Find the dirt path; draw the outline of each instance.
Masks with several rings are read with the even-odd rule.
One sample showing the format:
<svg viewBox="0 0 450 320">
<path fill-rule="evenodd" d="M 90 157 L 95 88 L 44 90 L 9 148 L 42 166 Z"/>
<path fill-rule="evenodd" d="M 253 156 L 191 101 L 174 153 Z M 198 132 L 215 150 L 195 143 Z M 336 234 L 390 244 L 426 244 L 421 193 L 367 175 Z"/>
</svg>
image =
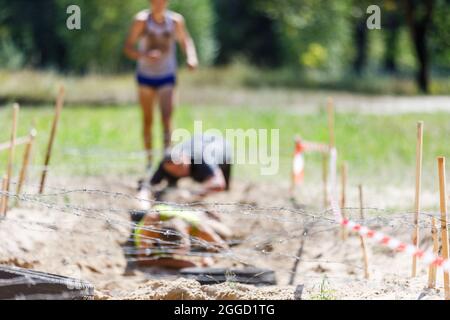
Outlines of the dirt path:
<svg viewBox="0 0 450 320">
<path fill-rule="evenodd" d="M 210 106 L 227 106 L 261 108 L 281 108 L 291 110 L 297 113 L 307 113 L 316 112 L 321 106 L 325 106 L 327 97 L 333 97 L 337 108 L 341 112 L 357 112 L 373 114 L 391 114 L 425 112 L 450 112 L 450 96 L 376 96 L 338 92 L 274 89 L 229 89 L 210 87 L 212 88 L 204 87 L 194 90 L 182 87 L 180 95 L 182 103 L 193 106 L 201 105 Z"/>
</svg>

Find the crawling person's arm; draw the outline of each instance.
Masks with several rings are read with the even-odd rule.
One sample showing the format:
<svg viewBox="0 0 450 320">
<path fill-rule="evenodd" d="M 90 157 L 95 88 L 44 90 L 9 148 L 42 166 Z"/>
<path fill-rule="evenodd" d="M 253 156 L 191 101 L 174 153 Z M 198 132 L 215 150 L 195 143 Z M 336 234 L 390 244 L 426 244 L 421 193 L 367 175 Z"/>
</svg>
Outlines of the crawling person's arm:
<svg viewBox="0 0 450 320">
<path fill-rule="evenodd" d="M 189 227 L 185 222 L 179 219 L 173 219 L 170 224 L 171 228 L 177 232 L 178 238 L 177 242 L 178 242 L 176 249 L 173 250 L 173 254 L 175 254 L 184 255 L 189 253 L 191 248 L 190 240 Z"/>
<path fill-rule="evenodd" d="M 163 163 L 161 163 L 158 167 L 158 168 L 153 175 L 150 180 L 150 185 L 152 186 L 156 186 L 162 183 L 166 178 L 163 166 Z"/>
<path fill-rule="evenodd" d="M 220 169 L 215 169 L 213 175 L 204 182 L 202 184 L 202 190 L 199 191 L 197 195 L 201 197 L 205 196 L 212 193 L 219 192 L 226 190 L 226 184 L 225 179 Z"/>
<path fill-rule="evenodd" d="M 202 225 L 192 229 L 191 234 L 195 237 L 210 244 L 211 246 L 207 247 L 208 251 L 213 252 L 218 252 L 223 249 L 228 249 L 228 245 L 210 226 L 206 224 L 202 224 Z"/>
</svg>

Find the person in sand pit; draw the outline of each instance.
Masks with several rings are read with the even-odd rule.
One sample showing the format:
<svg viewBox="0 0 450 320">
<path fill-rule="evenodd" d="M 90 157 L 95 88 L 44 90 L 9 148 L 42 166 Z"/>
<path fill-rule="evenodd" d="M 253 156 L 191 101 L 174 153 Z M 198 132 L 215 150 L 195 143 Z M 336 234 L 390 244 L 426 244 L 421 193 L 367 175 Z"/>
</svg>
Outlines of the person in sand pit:
<svg viewBox="0 0 450 320">
<path fill-rule="evenodd" d="M 230 189 L 231 171 L 231 150 L 229 145 L 221 136 L 205 135 L 198 135 L 189 140 L 174 146 L 170 153 L 166 155 L 160 164 L 158 169 L 154 174 L 150 181 L 150 186 L 155 186 L 165 181 L 172 187 L 175 186 L 180 179 L 189 177 L 201 184 L 201 190 L 196 194 L 199 196 L 204 196 L 211 193 L 223 191 Z"/>
<path fill-rule="evenodd" d="M 132 26 L 124 46 L 124 51 L 127 57 L 137 62 L 137 80 L 139 87 L 139 99 L 143 115 L 143 137 L 148 159 L 147 168 L 150 172 L 152 166 L 153 152 L 152 137 L 153 109 L 155 102 L 159 99 L 164 135 L 164 147 L 169 148 L 172 126 L 172 117 L 174 106 L 177 71 L 176 42 L 178 42 L 186 57 L 186 63 L 189 69 L 193 70 L 198 67 L 198 60 L 195 45 L 186 27 L 184 18 L 180 14 L 167 10 L 169 0 L 150 0 L 150 10 L 143 10 L 136 15 Z"/>
<path fill-rule="evenodd" d="M 135 258 L 137 262 L 134 266 L 145 267 L 160 267 L 174 269 L 179 269 L 199 266 L 197 265 L 206 266 L 211 264 L 211 259 L 190 257 L 191 251 L 199 251 L 216 252 L 228 248 L 227 244 L 225 240 L 231 237 L 231 231 L 214 216 L 202 211 L 192 211 L 167 205 L 159 205 L 155 206 L 149 211 L 134 218 L 136 225 L 132 233 L 132 238 L 136 253 Z"/>
</svg>

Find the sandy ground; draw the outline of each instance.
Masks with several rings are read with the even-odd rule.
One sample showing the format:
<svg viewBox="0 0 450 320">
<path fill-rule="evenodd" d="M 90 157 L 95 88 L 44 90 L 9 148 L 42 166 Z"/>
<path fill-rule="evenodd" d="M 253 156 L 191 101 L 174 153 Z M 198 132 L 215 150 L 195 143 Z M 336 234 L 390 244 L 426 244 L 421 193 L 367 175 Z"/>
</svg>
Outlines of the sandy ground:
<svg viewBox="0 0 450 320">
<path fill-rule="evenodd" d="M 279 286 L 258 288 L 229 282 L 212 286 L 202 286 L 196 281 L 183 279 L 177 274 L 152 271 L 138 271 L 132 276 L 123 276 L 126 263 L 121 246 L 127 238 L 129 230 L 128 210 L 137 206 L 136 200 L 124 195 L 133 195 L 134 180 L 126 180 L 122 177 L 96 178 L 71 179 L 71 188 L 76 185 L 91 190 L 106 190 L 113 193 L 88 192 L 64 193 L 49 188 L 45 197 L 30 196 L 17 207 L 11 210 L 6 218 L 0 222 L 0 264 L 14 265 L 89 280 L 96 286 L 96 299 L 293 299 L 297 285 L 304 285 L 303 299 L 443 299 L 442 274 L 438 272 L 438 289 L 429 290 L 425 288 L 427 284 L 427 268 L 419 263 L 419 276 L 414 279 L 410 278 L 411 259 L 403 254 L 396 254 L 375 244 L 368 242 L 370 269 L 370 279 L 364 279 L 362 257 L 359 238 L 351 236 L 345 241 L 340 240 L 340 229 L 330 220 L 331 216 L 313 203 L 320 203 L 319 199 L 312 197 L 303 210 L 292 210 L 294 205 L 288 198 L 287 186 L 281 184 L 236 182 L 230 194 L 220 194 L 208 199 L 209 208 L 221 213 L 223 221 L 235 231 L 234 238 L 240 243 L 224 255 L 215 257 L 215 266 L 240 268 L 244 266 L 253 266 L 275 270 Z M 403 215 L 367 210 L 367 222 L 370 226 L 394 235 L 405 241 L 410 240 L 411 226 Z M 300 259 L 295 281 L 293 287 L 288 284 L 293 264 L 296 258 Z M 430 236 L 424 236 L 421 243 L 424 250 L 430 247 Z M 303 238 L 304 242 L 303 252 L 299 258 L 298 251 Z M 177 200 L 176 193 L 166 200 Z M 347 214 L 357 216 L 353 209 Z"/>
</svg>

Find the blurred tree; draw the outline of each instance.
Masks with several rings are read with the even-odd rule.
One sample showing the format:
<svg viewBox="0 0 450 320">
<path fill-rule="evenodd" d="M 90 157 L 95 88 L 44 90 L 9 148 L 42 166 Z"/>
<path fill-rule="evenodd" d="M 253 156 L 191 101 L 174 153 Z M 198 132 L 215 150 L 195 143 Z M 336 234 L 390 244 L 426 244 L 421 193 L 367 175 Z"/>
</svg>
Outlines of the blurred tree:
<svg viewBox="0 0 450 320">
<path fill-rule="evenodd" d="M 215 32 L 219 45 L 219 49 L 216 61 L 217 64 L 228 64 L 235 56 L 242 55 L 255 65 L 272 67 L 279 66 L 282 62 L 282 56 L 279 33 L 278 35 L 275 21 L 269 17 L 258 7 L 259 0 L 213 0 L 214 7 L 216 14 Z"/>
<path fill-rule="evenodd" d="M 353 34 L 355 50 L 355 56 L 353 62 L 353 70 L 357 75 L 361 75 L 363 71 L 367 64 L 369 46 L 368 35 L 368 30 L 366 22 L 367 20 L 366 11 L 367 5 L 367 1 L 362 1 L 354 0 L 352 6 L 352 16 Z"/>
<path fill-rule="evenodd" d="M 383 70 L 393 74 L 418 68 L 417 81 L 421 90 L 428 93 L 430 85 L 430 73 L 448 75 L 450 69 L 450 0 L 244 0 L 170 0 L 170 7 L 183 14 L 197 46 L 202 65 L 213 63 L 224 64 L 231 62 L 237 57 L 245 57 L 249 62 L 258 66 L 284 68 L 281 74 L 296 80 L 303 74 L 314 81 L 339 81 L 357 74 Z M 122 55 L 122 45 L 135 14 L 149 6 L 149 0 L 0 0 L 0 68 L 39 67 L 74 72 L 112 72 L 131 71 L 135 64 Z M 78 31 L 66 29 L 66 8 L 73 4 L 80 6 L 82 13 L 82 29 Z M 382 9 L 382 30 L 367 31 L 367 6 L 377 3 Z M 410 30 L 411 38 L 405 36 L 406 30 Z"/>
<path fill-rule="evenodd" d="M 446 71 L 447 75 L 450 70 L 450 18 L 450 0 L 435 0 L 436 2 L 430 34 L 429 45 L 432 58 L 433 58 L 431 62 L 436 67 L 436 71 L 442 74 Z"/>
<path fill-rule="evenodd" d="M 356 53 L 353 65 L 354 70 L 358 75 L 362 74 L 363 70 L 367 63 L 368 43 L 368 33 L 367 35 L 368 30 L 366 26 L 366 19 L 361 19 L 355 23 L 354 37 L 355 41 L 355 45 Z"/>
<path fill-rule="evenodd" d="M 404 0 L 406 19 L 408 23 L 413 41 L 419 65 L 419 70 L 417 74 L 417 80 L 420 90 L 425 93 L 429 93 L 430 73 L 430 67 L 428 43 L 428 32 L 431 25 L 434 6 L 435 4 L 435 0 Z"/>
<path fill-rule="evenodd" d="M 402 24 L 403 24 L 402 14 L 400 6 L 397 4 L 396 0 L 386 0 L 384 3 L 383 26 L 385 29 L 385 47 L 384 70 L 389 73 L 397 73 L 398 71 L 397 63 L 396 61 L 399 49 L 399 38 Z"/>
<path fill-rule="evenodd" d="M 275 20 L 279 23 L 282 37 L 285 55 L 284 59 L 285 63 L 297 68 L 310 67 L 304 65 L 305 60 L 302 57 L 312 48 L 322 47 L 325 51 L 319 50 L 314 51 L 327 56 L 326 62 L 322 60 L 321 66 L 315 66 L 315 69 L 327 70 L 327 77 L 341 73 L 348 64 L 350 59 L 349 49 L 352 48 L 351 43 L 351 25 L 349 17 L 349 13 L 351 10 L 352 0 L 333 1 L 321 0 L 279 0 L 275 1 L 271 0 L 261 0 L 257 2 L 261 8 Z"/>
<path fill-rule="evenodd" d="M 18 49 L 22 53 L 26 65 L 39 68 L 54 67 L 61 70 L 80 72 L 92 71 L 109 72 L 116 72 L 130 69 L 134 65 L 124 57 L 122 53 L 123 42 L 130 27 L 134 16 L 137 12 L 149 7 L 149 1 L 145 0 L 39 0 L 35 1 L 25 0 L 0 0 L 0 50 L 0 57 L 10 60 L 14 59 L 14 54 Z M 209 0 L 172 0 L 170 4 L 174 11 L 178 11 L 184 15 L 193 37 L 199 49 L 199 54 L 202 64 L 211 64 L 215 54 L 215 45 L 213 31 L 213 11 Z M 66 26 L 66 20 L 68 16 L 66 12 L 67 7 L 73 4 L 80 6 L 82 17 L 81 21 L 82 25 L 81 30 L 68 30 Z"/>
<path fill-rule="evenodd" d="M 0 5 L 2 9 L 2 24 L 9 27 L 5 33 L 4 39 L 10 39 L 16 48 L 20 48 L 24 56 L 28 57 L 28 64 L 34 66 L 40 66 L 62 68 L 65 64 L 66 52 L 64 44 L 62 40 L 57 33 L 58 28 L 57 7 L 54 0 L 43 0 L 37 1 L 17 0 L 13 1 L 1 0 Z"/>
</svg>

